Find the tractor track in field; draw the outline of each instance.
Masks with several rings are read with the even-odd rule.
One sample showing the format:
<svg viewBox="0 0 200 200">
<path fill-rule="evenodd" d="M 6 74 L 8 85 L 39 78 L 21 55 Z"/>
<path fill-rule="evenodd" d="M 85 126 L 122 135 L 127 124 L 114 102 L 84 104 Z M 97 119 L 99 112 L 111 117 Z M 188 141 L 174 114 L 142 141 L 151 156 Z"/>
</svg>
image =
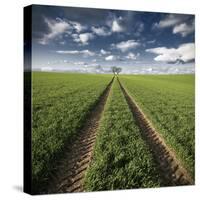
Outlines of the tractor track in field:
<svg viewBox="0 0 200 200">
<path fill-rule="evenodd" d="M 48 189 L 48 193 L 79 192 L 83 192 L 84 190 L 83 185 L 83 181 L 85 173 L 89 165 L 92 158 L 93 148 L 95 143 L 97 130 L 98 130 L 99 124 L 107 99 L 109 95 L 110 91 L 114 78 L 113 78 L 104 91 L 93 110 L 91 111 L 83 127 L 78 134 L 77 138 L 66 153 L 64 154 L 64 158 L 60 160 L 58 167 L 52 175 L 50 183 Z"/>
<path fill-rule="evenodd" d="M 134 118 L 135 118 L 137 123 L 141 130 L 142 136 L 142 137 L 147 144 L 152 153 L 153 156 L 158 168 L 160 174 L 165 186 L 170 186 L 189 185 L 193 185 L 194 181 L 176 157 L 175 152 L 169 148 L 166 144 L 164 140 L 161 136 L 155 129 L 151 123 L 143 112 L 121 83 L 119 79 L 117 78 L 118 82 L 130 109 Z"/>
</svg>

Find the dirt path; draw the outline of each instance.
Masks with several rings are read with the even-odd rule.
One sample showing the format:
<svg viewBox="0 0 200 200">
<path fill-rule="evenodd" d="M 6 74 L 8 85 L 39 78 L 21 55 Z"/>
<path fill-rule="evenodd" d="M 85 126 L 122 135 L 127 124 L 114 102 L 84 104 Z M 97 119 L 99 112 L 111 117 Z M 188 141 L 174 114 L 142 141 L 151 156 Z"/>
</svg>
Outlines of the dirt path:
<svg viewBox="0 0 200 200">
<path fill-rule="evenodd" d="M 166 144 L 164 140 L 159 133 L 158 133 L 142 111 L 134 100 L 128 93 L 126 89 L 123 86 L 118 79 L 119 84 L 131 111 L 132 111 L 133 116 L 136 120 L 141 130 L 143 139 L 145 140 L 149 147 L 158 166 L 159 171 L 164 183 L 164 185 L 168 186 L 187 185 L 191 185 L 195 183 L 186 170 L 181 164 L 176 157 L 175 152 L 172 151 Z"/>
<path fill-rule="evenodd" d="M 52 175 L 52 179 L 48 189 L 48 193 L 52 193 L 75 192 L 83 192 L 83 181 L 84 175 L 89 164 L 92 158 L 93 147 L 95 143 L 96 135 L 99 124 L 106 102 L 108 96 L 113 82 L 113 79 L 107 87 L 99 99 L 97 104 L 90 114 L 86 121 L 84 126 L 78 135 L 78 137 L 73 144 L 62 160 L 60 161 L 60 165 L 58 166 L 58 170 L 56 170 L 56 173 Z"/>
</svg>

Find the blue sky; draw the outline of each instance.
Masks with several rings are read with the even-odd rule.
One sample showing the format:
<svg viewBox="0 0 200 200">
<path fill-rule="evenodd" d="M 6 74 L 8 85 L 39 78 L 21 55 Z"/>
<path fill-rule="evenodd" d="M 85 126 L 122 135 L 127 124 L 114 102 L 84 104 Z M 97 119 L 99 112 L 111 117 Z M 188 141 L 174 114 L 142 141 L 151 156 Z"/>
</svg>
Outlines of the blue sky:
<svg viewBox="0 0 200 200">
<path fill-rule="evenodd" d="M 67 71 L 95 73 L 108 73 L 111 66 L 117 66 L 122 68 L 122 73 L 132 73 L 136 74 L 145 73 L 151 74 L 170 73 L 194 73 L 195 50 L 194 37 L 195 24 L 193 15 L 161 13 L 127 11 L 81 8 L 46 6 L 33 6 L 32 33 L 32 62 L 34 70 L 51 71 Z"/>
</svg>

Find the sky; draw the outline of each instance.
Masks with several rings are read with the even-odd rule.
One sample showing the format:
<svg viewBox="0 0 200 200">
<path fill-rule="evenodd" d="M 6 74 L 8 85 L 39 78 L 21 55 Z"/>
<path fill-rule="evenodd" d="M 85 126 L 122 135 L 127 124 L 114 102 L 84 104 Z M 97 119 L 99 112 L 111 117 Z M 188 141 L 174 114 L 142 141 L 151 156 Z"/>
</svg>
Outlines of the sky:
<svg viewBox="0 0 200 200">
<path fill-rule="evenodd" d="M 84 8 L 63 7 L 55 6 L 43 6 L 35 5 L 32 9 L 32 66 L 33 70 L 44 71 L 55 71 L 93 73 L 109 73 L 112 66 L 121 67 L 124 74 L 161 74 L 194 73 L 195 69 L 195 43 L 194 39 L 195 25 L 195 15 L 165 13 L 145 12 Z"/>
</svg>

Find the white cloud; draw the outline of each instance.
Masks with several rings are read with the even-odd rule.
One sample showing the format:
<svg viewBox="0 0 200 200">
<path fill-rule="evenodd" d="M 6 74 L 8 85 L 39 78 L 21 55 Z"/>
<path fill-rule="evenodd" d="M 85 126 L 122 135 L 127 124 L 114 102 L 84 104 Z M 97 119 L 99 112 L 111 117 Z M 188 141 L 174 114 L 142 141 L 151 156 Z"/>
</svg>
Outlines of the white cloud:
<svg viewBox="0 0 200 200">
<path fill-rule="evenodd" d="M 88 64 L 85 62 L 79 61 L 77 62 L 72 63 L 75 65 L 79 65 L 84 66 Z"/>
<path fill-rule="evenodd" d="M 110 54 L 110 51 L 107 51 L 103 49 L 100 50 L 101 55 L 105 55 Z"/>
<path fill-rule="evenodd" d="M 88 43 L 86 42 L 92 38 L 92 36 L 91 34 L 87 35 L 89 33 L 86 33 L 86 35 L 81 36 L 81 33 L 79 36 L 79 33 L 87 29 L 87 26 L 83 25 L 78 22 L 73 21 L 65 20 L 58 18 L 56 18 L 56 20 L 45 18 L 44 21 L 47 24 L 49 31 L 48 33 L 44 34 L 42 38 L 38 40 L 38 43 L 44 45 L 48 44 L 50 40 L 54 39 L 60 36 L 62 36 L 63 33 L 72 33 L 73 29 L 76 33 L 74 34 L 72 34 L 72 38 L 77 42 Z M 64 45 L 64 41 L 60 41 L 59 43 Z"/>
<path fill-rule="evenodd" d="M 94 35 L 91 33 L 83 33 L 79 35 L 80 41 L 84 44 L 88 44 L 88 41 L 94 38 Z"/>
<path fill-rule="evenodd" d="M 156 23 L 155 22 L 154 27 L 159 28 L 164 28 L 171 27 L 181 22 L 183 19 L 180 15 L 170 14 L 168 15 L 163 19 L 158 22 L 160 23 Z"/>
<path fill-rule="evenodd" d="M 131 52 L 127 54 L 129 55 L 126 56 L 126 58 L 132 60 L 136 60 L 139 55 L 138 53 L 137 55 Z"/>
<path fill-rule="evenodd" d="M 85 45 L 89 44 L 89 41 L 93 39 L 94 39 L 94 35 L 91 33 L 82 33 L 80 34 L 72 34 L 72 36 L 75 42 L 79 43 L 83 45 Z"/>
<path fill-rule="evenodd" d="M 83 25 L 78 22 L 71 21 L 70 23 L 71 23 L 76 31 L 77 32 L 79 33 L 87 29 L 87 26 Z"/>
<path fill-rule="evenodd" d="M 56 53 L 63 54 L 79 54 L 79 51 L 75 50 L 71 50 L 67 51 L 69 50 L 63 51 L 64 50 L 60 50 L 56 51 Z"/>
<path fill-rule="evenodd" d="M 41 69 L 39 70 L 44 71 L 53 71 L 53 68 L 51 67 L 41 67 Z"/>
<path fill-rule="evenodd" d="M 194 21 L 189 20 L 188 22 L 188 17 L 183 15 L 173 14 L 169 14 L 163 19 L 158 22 L 153 24 L 153 28 L 161 28 L 159 29 L 171 27 L 173 28 L 172 32 L 174 33 L 172 34 L 181 34 L 182 37 L 184 37 L 194 32 L 195 27 L 194 22 Z"/>
<path fill-rule="evenodd" d="M 87 56 L 94 56 L 95 54 L 95 53 L 89 50 L 84 50 L 80 51 L 80 52 Z"/>
<path fill-rule="evenodd" d="M 94 56 L 95 54 L 95 53 L 87 49 L 85 50 L 80 50 L 82 51 L 74 50 L 65 50 L 67 51 L 60 50 L 56 51 L 56 53 L 63 54 L 73 54 L 71 55 L 78 54 L 83 54 L 85 56 Z"/>
<path fill-rule="evenodd" d="M 140 22 L 136 24 L 135 29 L 133 33 L 136 37 L 139 37 L 144 30 L 144 23 Z"/>
<path fill-rule="evenodd" d="M 109 16 L 106 21 L 106 25 L 109 26 L 112 32 L 123 32 L 125 31 L 125 27 L 121 24 L 124 24 L 124 20 L 121 16 L 119 17 L 115 17 L 117 16 L 112 14 L 110 15 Z"/>
<path fill-rule="evenodd" d="M 176 34 L 181 34 L 182 36 L 183 37 L 184 37 L 194 32 L 195 27 L 194 26 L 194 21 L 191 25 L 185 24 L 187 23 L 182 23 L 178 25 L 176 25 L 173 29 L 173 33 Z"/>
<path fill-rule="evenodd" d="M 177 48 L 172 48 L 160 47 L 156 48 L 146 49 L 146 52 L 150 52 L 159 55 L 154 58 L 155 61 L 158 61 L 170 63 L 176 63 L 178 62 L 185 63 L 193 61 L 195 58 L 195 47 L 194 43 L 186 43 L 181 45 Z"/>
<path fill-rule="evenodd" d="M 123 41 L 119 43 L 115 44 L 112 44 L 112 48 L 113 47 L 122 51 L 123 52 L 125 52 L 131 49 L 135 48 L 140 45 L 140 43 L 134 40 L 129 40 L 127 41 Z"/>
<path fill-rule="evenodd" d="M 72 28 L 70 24 L 63 20 L 59 18 L 56 19 L 58 20 L 52 20 L 45 18 L 45 22 L 47 25 L 49 29 L 49 33 L 45 34 L 44 34 L 42 38 L 38 40 L 38 44 L 39 43 L 43 45 L 45 45 L 49 43 L 49 41 L 57 37 L 61 34 L 67 31 L 67 30 L 71 30 L 71 28 Z"/>
<path fill-rule="evenodd" d="M 92 63 L 87 66 L 94 67 L 100 67 L 100 64 L 96 63 Z"/>
<path fill-rule="evenodd" d="M 111 28 L 113 32 L 123 32 L 124 30 L 124 28 L 122 27 L 117 19 L 114 19 L 112 23 L 112 27 Z"/>
<path fill-rule="evenodd" d="M 116 56 L 112 55 L 110 55 L 104 58 L 106 59 L 104 60 L 109 61 L 113 61 L 117 59 Z"/>
<path fill-rule="evenodd" d="M 111 35 L 111 32 L 109 31 L 104 27 L 96 27 L 92 26 L 92 28 L 91 28 L 94 33 L 99 36 L 107 36 Z"/>
<path fill-rule="evenodd" d="M 80 42 L 79 34 L 75 33 L 71 35 L 73 39 L 73 41 L 78 42 L 76 43 Z"/>
<path fill-rule="evenodd" d="M 147 41 L 148 44 L 153 44 L 157 41 L 155 40 L 156 39 Z"/>
</svg>

